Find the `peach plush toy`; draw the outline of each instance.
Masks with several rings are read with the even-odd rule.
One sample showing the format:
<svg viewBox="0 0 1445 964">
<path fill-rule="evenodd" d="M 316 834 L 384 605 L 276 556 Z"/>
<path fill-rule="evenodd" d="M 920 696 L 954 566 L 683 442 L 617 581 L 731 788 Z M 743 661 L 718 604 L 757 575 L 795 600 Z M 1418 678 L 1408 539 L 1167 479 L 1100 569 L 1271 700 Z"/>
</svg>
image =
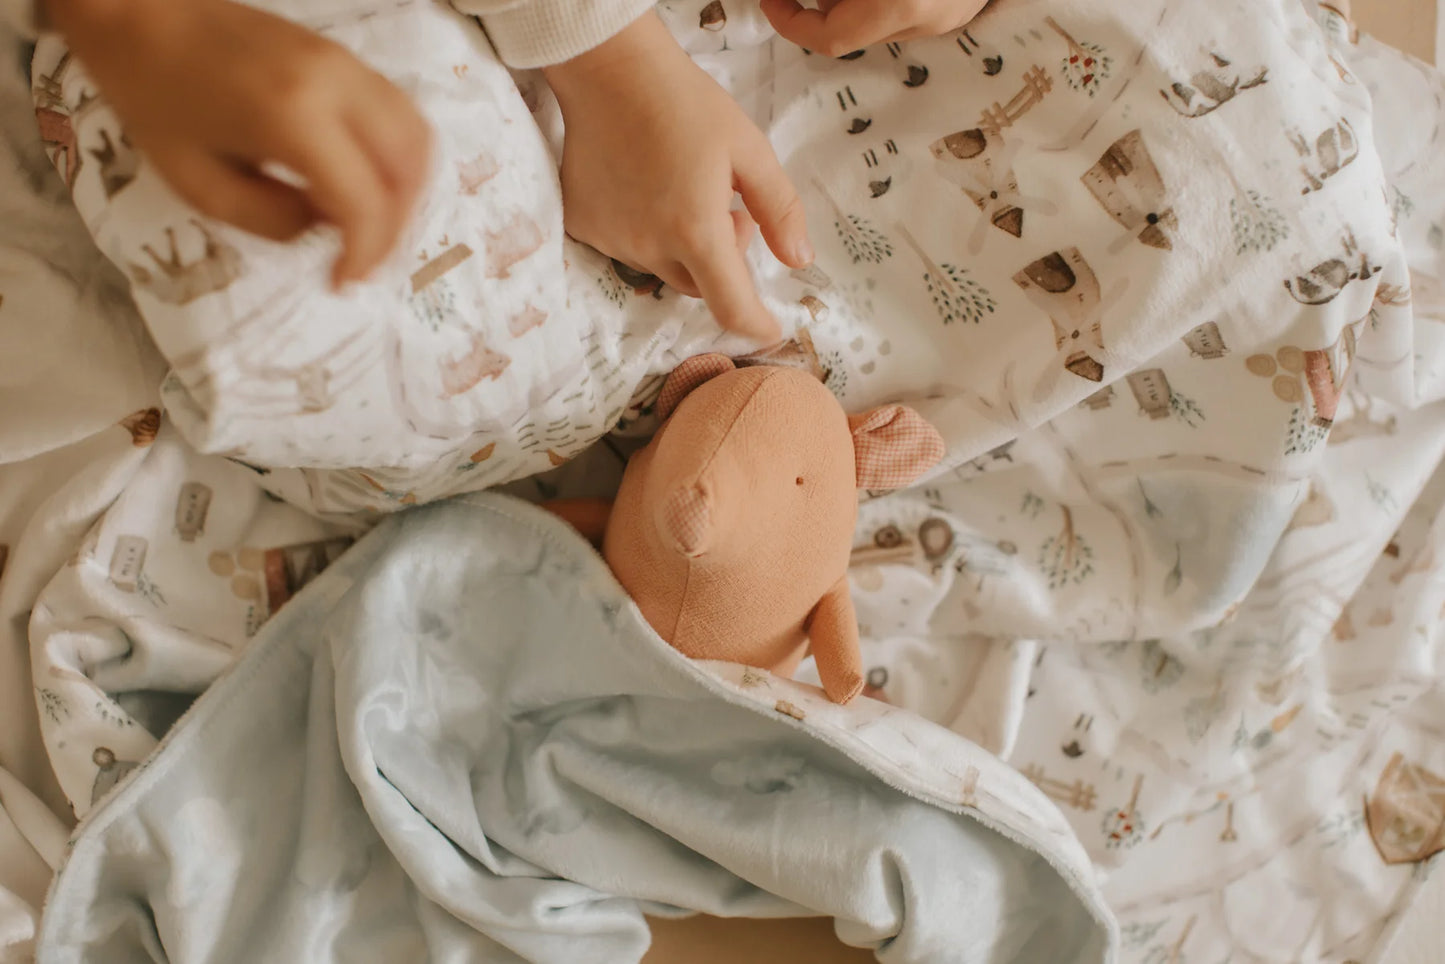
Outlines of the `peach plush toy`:
<svg viewBox="0 0 1445 964">
<path fill-rule="evenodd" d="M 602 546 L 604 557 L 655 632 L 688 657 L 733 662 L 791 675 L 810 646 L 829 699 L 846 704 L 864 686 L 856 619 L 846 580 L 860 489 L 877 490 L 905 486 L 941 459 L 945 445 L 936 431 L 914 410 L 895 404 L 850 417 L 819 380 L 798 369 L 762 366 L 739 368 L 728 357 L 712 353 L 687 360 L 667 378 L 656 408 L 665 421 L 651 442 L 631 458 L 613 506 L 586 500 L 557 501 L 547 506 Z"/>
</svg>

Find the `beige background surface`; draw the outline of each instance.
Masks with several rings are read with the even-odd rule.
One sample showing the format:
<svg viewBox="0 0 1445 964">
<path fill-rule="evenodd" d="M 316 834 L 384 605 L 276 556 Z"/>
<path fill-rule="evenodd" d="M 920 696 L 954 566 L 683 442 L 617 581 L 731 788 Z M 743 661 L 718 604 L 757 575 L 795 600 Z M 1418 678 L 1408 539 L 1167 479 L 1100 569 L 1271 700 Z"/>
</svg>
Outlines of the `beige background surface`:
<svg viewBox="0 0 1445 964">
<path fill-rule="evenodd" d="M 643 964 L 862 964 L 875 960 L 872 954 L 839 945 L 832 935 L 831 919 L 767 921 L 727 920 L 699 917 L 681 921 L 653 921 L 654 943 Z M 1352 14 L 1362 30 L 1428 61 L 1433 61 L 1436 32 L 1436 0 L 1354 0 Z M 1350 6 L 1350 0 L 1335 0 L 1338 7 Z"/>
</svg>

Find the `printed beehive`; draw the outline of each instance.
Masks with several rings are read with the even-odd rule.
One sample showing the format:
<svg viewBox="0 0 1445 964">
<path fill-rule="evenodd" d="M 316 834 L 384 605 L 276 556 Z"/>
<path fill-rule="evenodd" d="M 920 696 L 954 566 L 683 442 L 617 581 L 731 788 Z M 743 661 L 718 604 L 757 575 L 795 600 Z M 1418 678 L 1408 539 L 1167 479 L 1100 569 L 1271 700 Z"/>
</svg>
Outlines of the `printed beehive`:
<svg viewBox="0 0 1445 964">
<path fill-rule="evenodd" d="M 1133 373 L 1128 376 L 1128 382 L 1142 412 L 1149 415 L 1151 419 L 1158 420 L 1169 416 L 1171 391 L 1167 378 L 1162 369 L 1155 368 Z"/>
</svg>

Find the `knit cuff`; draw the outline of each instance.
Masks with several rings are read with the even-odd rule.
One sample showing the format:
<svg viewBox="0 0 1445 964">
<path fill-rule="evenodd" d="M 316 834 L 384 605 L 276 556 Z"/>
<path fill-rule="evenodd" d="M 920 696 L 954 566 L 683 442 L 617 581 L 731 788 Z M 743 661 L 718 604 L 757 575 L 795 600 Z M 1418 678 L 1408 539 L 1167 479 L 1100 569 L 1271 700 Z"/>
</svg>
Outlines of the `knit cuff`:
<svg viewBox="0 0 1445 964">
<path fill-rule="evenodd" d="M 483 25 L 502 61 L 514 69 L 550 66 L 573 58 L 601 44 L 621 31 L 653 6 L 653 0 L 528 0 L 511 7 L 480 16 Z"/>
</svg>

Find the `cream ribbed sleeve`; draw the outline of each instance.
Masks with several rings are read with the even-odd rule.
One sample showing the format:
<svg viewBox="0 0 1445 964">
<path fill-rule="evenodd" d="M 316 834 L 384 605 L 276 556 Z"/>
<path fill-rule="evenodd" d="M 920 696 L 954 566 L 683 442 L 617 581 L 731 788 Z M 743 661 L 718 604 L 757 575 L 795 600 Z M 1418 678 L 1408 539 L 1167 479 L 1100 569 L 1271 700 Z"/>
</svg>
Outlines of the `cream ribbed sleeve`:
<svg viewBox="0 0 1445 964">
<path fill-rule="evenodd" d="M 0 0 L 0 24 L 15 31 L 26 37 L 33 37 L 36 32 L 36 5 L 35 0 Z"/>
<path fill-rule="evenodd" d="M 458 11 L 479 18 L 502 60 L 511 67 L 518 68 L 549 66 L 575 57 L 611 38 L 653 6 L 654 0 L 451 0 Z"/>
</svg>

